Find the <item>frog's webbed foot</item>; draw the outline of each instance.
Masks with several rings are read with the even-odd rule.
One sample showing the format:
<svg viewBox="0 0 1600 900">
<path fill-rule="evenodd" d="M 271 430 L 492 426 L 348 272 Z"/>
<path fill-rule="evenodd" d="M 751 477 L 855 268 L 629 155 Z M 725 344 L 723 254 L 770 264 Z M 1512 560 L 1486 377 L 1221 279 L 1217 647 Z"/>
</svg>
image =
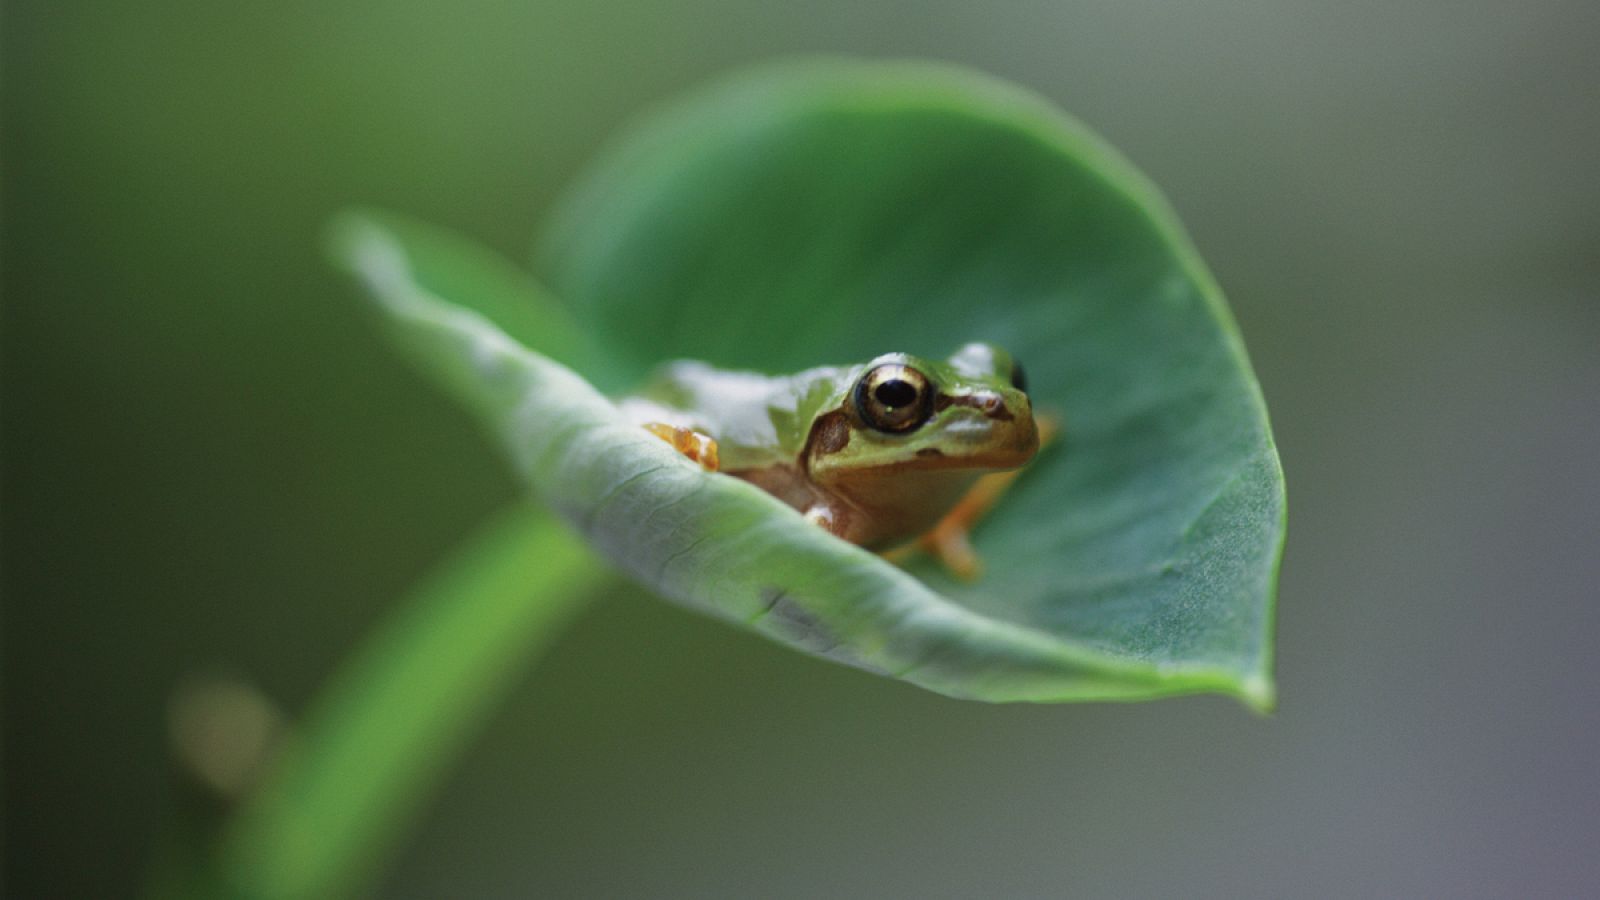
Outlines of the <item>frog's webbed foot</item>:
<svg viewBox="0 0 1600 900">
<path fill-rule="evenodd" d="M 660 423 L 649 423 L 642 426 L 648 431 L 665 441 L 675 449 L 689 459 L 698 463 L 706 470 L 714 472 L 719 469 L 718 447 L 716 441 L 709 436 L 691 429 Z"/>
</svg>

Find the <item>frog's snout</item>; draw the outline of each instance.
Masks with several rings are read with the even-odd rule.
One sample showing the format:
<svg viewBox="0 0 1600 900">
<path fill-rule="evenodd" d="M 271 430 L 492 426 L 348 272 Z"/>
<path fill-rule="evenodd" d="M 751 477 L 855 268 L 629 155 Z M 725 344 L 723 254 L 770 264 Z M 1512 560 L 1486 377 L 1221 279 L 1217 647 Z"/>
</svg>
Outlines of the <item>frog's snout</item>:
<svg viewBox="0 0 1600 900">
<path fill-rule="evenodd" d="M 978 464 L 1001 469 L 1015 468 L 1026 464 L 1038 451 L 1040 439 L 1030 404 L 1025 396 L 1007 403 L 1005 396 L 997 392 L 979 391 L 967 396 L 962 404 L 970 409 L 965 437 L 974 447 L 969 459 Z"/>
<path fill-rule="evenodd" d="M 1019 466 L 1031 459 L 1039 449 L 1040 437 L 1036 422 L 1031 414 L 1031 410 L 1023 410 L 1021 415 L 1014 418 L 1008 415 L 1005 424 L 996 426 L 997 431 L 1002 431 L 1010 438 L 1006 443 L 1014 456 L 1010 465 Z"/>
</svg>

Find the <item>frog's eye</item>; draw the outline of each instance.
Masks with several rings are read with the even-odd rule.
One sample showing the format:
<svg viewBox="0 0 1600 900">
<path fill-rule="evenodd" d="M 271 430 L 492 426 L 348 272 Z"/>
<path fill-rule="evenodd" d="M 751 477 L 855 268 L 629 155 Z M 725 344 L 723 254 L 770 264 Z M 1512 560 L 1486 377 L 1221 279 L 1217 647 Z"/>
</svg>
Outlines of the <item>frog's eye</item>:
<svg viewBox="0 0 1600 900">
<path fill-rule="evenodd" d="M 1011 384 L 1013 388 L 1025 394 L 1027 393 L 1027 379 L 1025 371 L 1020 362 L 1016 362 L 1013 366 L 1011 377 Z"/>
<path fill-rule="evenodd" d="M 859 416 L 868 425 L 877 430 L 892 433 L 903 433 L 913 430 L 925 422 L 932 409 L 933 391 L 926 377 L 917 370 L 903 365 L 890 363 L 878 366 L 868 371 L 857 384 L 852 398 Z"/>
</svg>

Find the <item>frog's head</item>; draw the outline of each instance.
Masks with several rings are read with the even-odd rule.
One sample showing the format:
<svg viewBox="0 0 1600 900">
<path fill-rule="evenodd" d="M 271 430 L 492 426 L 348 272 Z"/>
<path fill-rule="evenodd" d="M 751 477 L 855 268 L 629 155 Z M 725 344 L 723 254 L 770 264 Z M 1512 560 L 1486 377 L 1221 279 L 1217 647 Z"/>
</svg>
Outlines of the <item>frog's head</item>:
<svg viewBox="0 0 1600 900">
<path fill-rule="evenodd" d="M 963 347 L 942 363 L 899 353 L 882 355 L 854 371 L 839 407 L 816 424 L 810 449 L 810 466 L 814 474 L 839 474 L 852 469 L 1013 469 L 1026 463 L 1038 449 L 1039 438 L 1021 366 L 1003 349 L 975 342 Z"/>
</svg>

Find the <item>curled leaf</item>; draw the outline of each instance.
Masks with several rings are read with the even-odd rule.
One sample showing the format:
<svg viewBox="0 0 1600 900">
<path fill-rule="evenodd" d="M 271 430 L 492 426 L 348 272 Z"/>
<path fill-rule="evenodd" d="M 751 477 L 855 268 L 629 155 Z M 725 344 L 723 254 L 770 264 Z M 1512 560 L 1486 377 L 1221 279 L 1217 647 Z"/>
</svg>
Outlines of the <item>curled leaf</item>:
<svg viewBox="0 0 1600 900">
<path fill-rule="evenodd" d="M 348 217 L 339 228 L 338 254 L 382 302 L 403 341 L 486 417 L 529 484 L 610 559 L 661 594 L 814 653 L 963 698 L 1046 701 L 1149 697 L 1194 691 L 1230 692 L 1261 708 L 1271 705 L 1271 610 L 1283 530 L 1283 482 L 1260 394 L 1221 295 L 1166 206 L 1143 178 L 1087 131 L 1029 94 L 975 74 L 929 65 L 824 63 L 772 68 L 716 86 L 646 123 L 582 181 L 553 220 L 539 256 L 560 307 L 530 279 L 520 282 L 531 309 L 548 310 L 555 340 L 526 327 L 540 353 L 507 335 L 498 312 L 444 273 L 485 264 L 482 252 L 374 217 Z M 971 339 L 1000 343 L 1026 362 L 1036 403 L 1065 415 L 1065 437 L 1038 459 L 975 536 L 987 575 L 966 585 L 923 563 L 906 570 L 824 533 L 771 497 L 735 478 L 705 473 L 623 418 L 590 381 L 612 388 L 639 380 L 653 362 L 684 357 L 775 372 L 861 360 L 892 349 L 938 356 Z M 581 366 L 589 382 L 549 357 Z"/>
</svg>

